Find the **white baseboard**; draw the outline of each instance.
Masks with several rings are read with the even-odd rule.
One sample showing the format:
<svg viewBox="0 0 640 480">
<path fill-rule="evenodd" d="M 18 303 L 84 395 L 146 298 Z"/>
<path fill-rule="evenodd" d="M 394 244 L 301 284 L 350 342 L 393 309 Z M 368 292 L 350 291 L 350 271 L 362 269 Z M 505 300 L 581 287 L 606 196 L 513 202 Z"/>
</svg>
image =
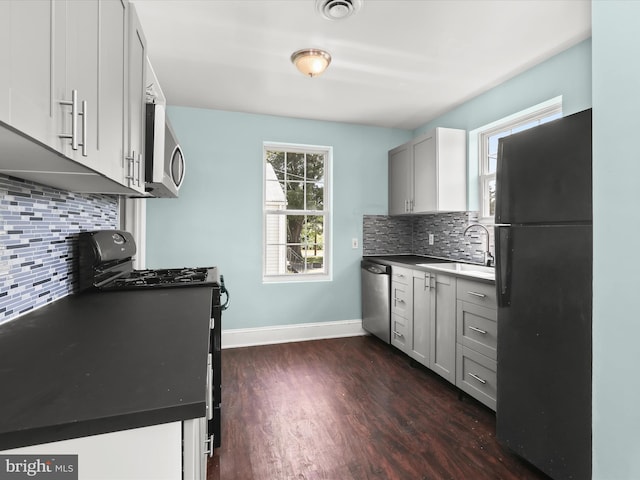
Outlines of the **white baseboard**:
<svg viewBox="0 0 640 480">
<path fill-rule="evenodd" d="M 366 331 L 362 329 L 362 321 L 358 320 L 310 323 L 239 329 L 223 329 L 221 333 L 222 337 L 222 349 L 232 348 L 312 340 L 367 335 Z"/>
</svg>

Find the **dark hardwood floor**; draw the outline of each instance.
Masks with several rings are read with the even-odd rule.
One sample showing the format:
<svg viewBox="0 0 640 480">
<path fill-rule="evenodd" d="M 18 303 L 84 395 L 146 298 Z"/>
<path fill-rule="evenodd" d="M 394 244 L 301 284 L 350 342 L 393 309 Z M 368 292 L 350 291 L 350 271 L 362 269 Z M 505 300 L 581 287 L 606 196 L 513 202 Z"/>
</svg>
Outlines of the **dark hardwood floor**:
<svg viewBox="0 0 640 480">
<path fill-rule="evenodd" d="M 223 350 L 222 355 L 223 384 L 222 407 L 222 445 L 209 461 L 208 480 L 243 480 L 318 479 L 337 480 L 364 479 L 441 480 L 547 479 L 543 475 L 499 445 L 495 438 L 495 414 L 471 398 L 458 396 L 460 391 L 424 367 L 412 367 L 409 358 L 373 337 L 345 338 Z"/>
</svg>

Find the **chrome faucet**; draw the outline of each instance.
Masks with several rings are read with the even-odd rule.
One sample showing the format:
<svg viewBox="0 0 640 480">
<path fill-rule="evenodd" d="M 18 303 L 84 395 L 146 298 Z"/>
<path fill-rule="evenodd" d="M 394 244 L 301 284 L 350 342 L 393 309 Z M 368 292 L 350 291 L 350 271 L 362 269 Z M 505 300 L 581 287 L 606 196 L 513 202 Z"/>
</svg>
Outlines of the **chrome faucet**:
<svg viewBox="0 0 640 480">
<path fill-rule="evenodd" d="M 489 245 L 490 241 L 489 231 L 484 225 L 480 224 L 471 224 L 464 230 L 463 235 L 467 235 L 467 231 L 474 229 L 475 227 L 479 227 L 483 229 L 486 236 L 486 249 L 484 252 L 484 265 L 489 266 L 493 266 L 494 258 L 490 251 Z"/>
</svg>

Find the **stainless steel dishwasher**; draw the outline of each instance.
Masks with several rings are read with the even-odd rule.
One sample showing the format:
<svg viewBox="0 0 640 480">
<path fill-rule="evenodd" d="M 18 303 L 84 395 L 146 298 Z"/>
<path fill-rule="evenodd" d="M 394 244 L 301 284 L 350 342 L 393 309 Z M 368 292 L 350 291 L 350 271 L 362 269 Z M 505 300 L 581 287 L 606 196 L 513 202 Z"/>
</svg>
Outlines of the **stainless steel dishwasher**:
<svg viewBox="0 0 640 480">
<path fill-rule="evenodd" d="M 377 337 L 390 344 L 390 281 L 391 267 L 389 266 L 377 263 L 373 260 L 363 259 L 361 262 L 361 277 L 362 323 L 363 329 Z"/>
</svg>

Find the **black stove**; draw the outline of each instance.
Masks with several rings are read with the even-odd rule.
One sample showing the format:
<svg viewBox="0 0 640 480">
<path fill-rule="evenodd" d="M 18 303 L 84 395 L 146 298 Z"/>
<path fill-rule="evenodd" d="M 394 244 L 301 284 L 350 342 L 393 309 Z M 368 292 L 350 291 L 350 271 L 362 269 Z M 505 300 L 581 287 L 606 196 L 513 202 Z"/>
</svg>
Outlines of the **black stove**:
<svg viewBox="0 0 640 480">
<path fill-rule="evenodd" d="M 209 387 L 211 402 L 207 412 L 208 438 L 212 445 L 208 450 L 211 456 L 215 447 L 219 447 L 221 442 L 220 414 L 221 410 L 221 313 L 228 307 L 230 296 L 225 286 L 223 276 L 219 274 L 217 267 L 194 267 L 133 270 L 133 258 L 136 252 L 136 245 L 133 237 L 129 232 L 117 230 L 102 230 L 98 231 L 80 233 L 78 237 L 78 292 L 92 291 L 105 292 L 121 290 L 199 287 L 212 287 L 212 296 L 210 341 L 211 371 L 212 385 Z M 225 303 L 221 303 L 221 295 L 225 295 Z"/>
<path fill-rule="evenodd" d="M 217 285 L 223 286 L 223 278 L 219 275 L 216 267 L 190 267 L 178 268 L 133 270 L 133 258 L 136 252 L 135 240 L 129 232 L 114 230 L 97 231 L 80 233 L 78 239 L 78 291 L 90 289 L 110 290 L 117 289 L 151 288 Z"/>
<path fill-rule="evenodd" d="M 119 277 L 99 288 L 106 289 L 121 289 L 145 287 L 149 288 L 160 287 L 176 287 L 204 285 L 213 285 L 220 282 L 217 273 L 217 267 L 204 267 L 200 268 L 185 268 L 148 270 L 133 270 L 124 276 Z"/>
</svg>

